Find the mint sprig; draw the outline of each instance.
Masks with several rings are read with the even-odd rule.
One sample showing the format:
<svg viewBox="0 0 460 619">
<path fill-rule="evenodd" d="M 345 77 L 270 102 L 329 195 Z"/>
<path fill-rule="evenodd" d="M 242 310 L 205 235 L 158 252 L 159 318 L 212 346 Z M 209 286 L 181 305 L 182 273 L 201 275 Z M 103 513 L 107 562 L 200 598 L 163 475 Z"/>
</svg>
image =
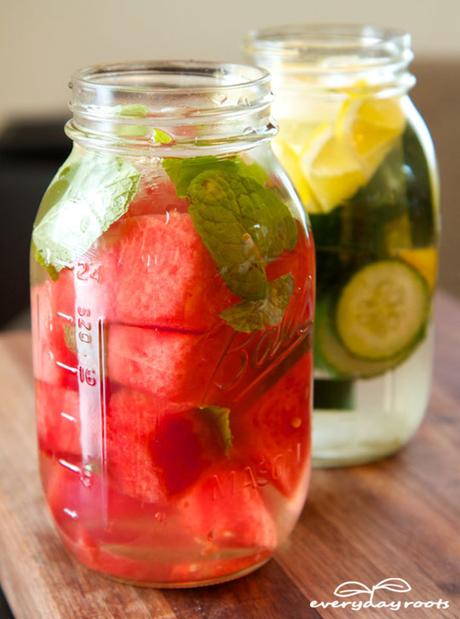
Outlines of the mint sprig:
<svg viewBox="0 0 460 619">
<path fill-rule="evenodd" d="M 129 119 L 134 118 L 144 118 L 148 116 L 151 110 L 146 106 L 142 104 L 127 104 L 118 106 L 114 110 L 115 115 L 120 117 Z M 149 132 L 148 126 L 139 124 L 123 124 L 119 125 L 117 124 L 115 131 L 118 136 L 123 137 L 145 137 Z"/>
<path fill-rule="evenodd" d="M 187 197 L 187 193 L 191 183 L 195 177 L 204 172 L 214 170 L 218 170 L 222 172 L 234 172 L 236 169 L 235 161 L 230 159 L 221 159 L 211 156 L 203 156 L 183 159 L 177 158 L 167 158 L 163 160 L 163 166 L 173 184 L 174 183 L 178 197 Z"/>
<path fill-rule="evenodd" d="M 207 416 L 207 418 L 211 420 L 217 429 L 222 439 L 226 453 L 230 450 L 233 444 L 233 437 L 230 424 L 230 409 L 223 407 L 212 405 L 207 406 L 202 406 L 198 409 Z"/>
<path fill-rule="evenodd" d="M 251 198 L 245 193 L 244 180 L 232 172 L 222 172 L 218 170 L 208 170 L 198 175 L 191 183 L 187 193 L 191 203 L 189 209 L 193 223 L 203 242 L 212 256 L 229 288 L 235 294 L 246 299 L 261 299 L 266 296 L 268 284 L 265 271 L 266 258 L 256 240 L 258 231 L 254 229 L 253 221 L 243 214 L 237 198 L 246 195 L 248 202 L 246 210 L 249 216 L 251 209 Z"/>
<path fill-rule="evenodd" d="M 126 212 L 138 188 L 140 174 L 132 164 L 122 158 L 103 153 L 89 152 L 82 157 L 74 151 L 53 179 L 42 200 L 32 236 L 34 257 L 40 265 L 47 269 L 51 277 L 56 278 L 61 269 L 70 265 L 84 254 L 105 231 Z"/>
<path fill-rule="evenodd" d="M 163 164 L 180 197 L 187 197 L 190 202 L 189 210 L 194 226 L 215 262 L 229 289 L 236 295 L 242 298 L 241 302 L 222 312 L 221 317 L 236 330 L 247 332 L 275 325 L 281 321 L 293 290 L 293 279 L 290 273 L 273 282 L 269 282 L 266 273 L 266 265 L 285 251 L 293 250 L 297 241 L 297 225 L 288 208 L 271 189 L 263 185 L 261 169 L 257 164 L 248 165 L 239 158 L 198 157 L 186 159 L 165 159 Z"/>
<path fill-rule="evenodd" d="M 153 132 L 153 137 L 155 142 L 165 145 L 170 144 L 174 142 L 174 138 L 169 134 L 165 131 L 154 127 Z"/>
<path fill-rule="evenodd" d="M 236 331 L 249 333 L 255 330 L 261 330 L 271 326 L 275 326 L 280 323 L 282 319 L 294 289 L 294 280 L 292 275 L 289 273 L 269 283 L 267 296 L 263 299 L 255 301 L 243 301 L 228 308 L 221 313 L 221 317 Z"/>
<path fill-rule="evenodd" d="M 114 109 L 115 115 L 122 117 L 146 118 L 150 113 L 150 109 L 146 105 L 142 104 L 137 104 L 130 104 L 122 105 L 118 106 Z"/>
</svg>

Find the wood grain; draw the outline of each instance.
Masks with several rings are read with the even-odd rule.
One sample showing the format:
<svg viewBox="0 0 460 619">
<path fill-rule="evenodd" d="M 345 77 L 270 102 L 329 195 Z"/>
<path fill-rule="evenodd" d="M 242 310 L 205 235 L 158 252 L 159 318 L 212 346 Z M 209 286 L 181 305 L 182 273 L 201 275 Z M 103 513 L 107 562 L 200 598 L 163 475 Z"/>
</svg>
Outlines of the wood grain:
<svg viewBox="0 0 460 619">
<path fill-rule="evenodd" d="M 160 619 L 306 618 L 315 617 L 332 618 L 351 616 L 371 618 L 390 617 L 460 617 L 460 415 L 460 304 L 446 295 L 439 295 L 437 306 L 437 324 L 435 374 L 429 414 L 414 440 L 399 454 L 378 464 L 341 470 L 315 471 L 308 502 L 288 545 L 270 562 L 256 573 L 229 584 L 192 590 L 164 591 L 137 588 L 111 582 L 79 566 L 67 555 L 53 530 L 42 499 L 38 475 L 33 413 L 33 394 L 30 357 L 30 334 L 21 332 L 0 335 L 0 576 L 3 589 L 16 619 L 142 619 L 152 617 Z M 405 578 L 413 588 L 403 599 L 396 594 L 380 599 L 437 600 L 441 598 L 450 602 L 449 610 L 406 609 L 398 613 L 376 609 L 353 613 L 347 610 L 310 608 L 310 600 L 331 601 L 337 584 L 353 579 L 370 585 L 389 577 Z"/>
</svg>

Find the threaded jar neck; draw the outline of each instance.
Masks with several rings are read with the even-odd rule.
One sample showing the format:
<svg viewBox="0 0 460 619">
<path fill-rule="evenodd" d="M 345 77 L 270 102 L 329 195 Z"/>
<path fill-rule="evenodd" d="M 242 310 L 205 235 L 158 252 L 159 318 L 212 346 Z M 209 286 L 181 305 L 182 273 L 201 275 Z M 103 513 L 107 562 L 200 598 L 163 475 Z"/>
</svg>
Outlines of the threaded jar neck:
<svg viewBox="0 0 460 619">
<path fill-rule="evenodd" d="M 186 153 L 203 154 L 225 153 L 249 148 L 272 137 L 277 131 L 270 115 L 272 98 L 269 75 L 266 70 L 244 65 L 186 61 L 160 61 L 93 66 L 75 73 L 69 85 L 72 92 L 70 107 L 74 117 L 66 125 L 66 132 L 71 138 L 85 146 L 132 153 L 149 151 L 151 155 L 181 156 Z"/>
<path fill-rule="evenodd" d="M 327 92 L 331 94 L 362 89 L 363 84 L 379 96 L 395 96 L 406 93 L 414 84 L 415 80 L 408 70 L 413 57 L 410 34 L 400 31 L 359 25 L 329 24 L 318 24 L 314 25 L 295 25 L 263 29 L 250 32 L 245 40 L 245 50 L 248 57 L 257 65 L 268 69 L 272 74 L 275 93 L 280 86 L 285 90 L 308 89 L 312 95 Z"/>
</svg>

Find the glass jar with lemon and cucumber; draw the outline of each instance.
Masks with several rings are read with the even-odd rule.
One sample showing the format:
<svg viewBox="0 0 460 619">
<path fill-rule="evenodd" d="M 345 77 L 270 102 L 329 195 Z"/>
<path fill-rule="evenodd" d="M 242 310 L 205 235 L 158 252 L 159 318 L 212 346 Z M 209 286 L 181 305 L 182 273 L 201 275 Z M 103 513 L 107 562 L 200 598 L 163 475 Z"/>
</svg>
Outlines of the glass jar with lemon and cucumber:
<svg viewBox="0 0 460 619">
<path fill-rule="evenodd" d="M 415 81 L 408 68 L 413 56 L 408 34 L 359 26 L 316 25 L 262 30 L 250 34 L 245 47 L 255 64 L 271 69 L 275 94 L 275 115 L 281 127 L 275 146 L 278 157 L 294 183 L 311 220 L 317 252 L 317 299 L 315 341 L 315 368 L 314 461 L 317 466 L 353 465 L 378 459 L 397 451 L 412 437 L 424 416 L 429 395 L 432 363 L 432 301 L 437 272 L 439 225 L 439 190 L 435 156 L 428 129 L 407 94 Z"/>
</svg>

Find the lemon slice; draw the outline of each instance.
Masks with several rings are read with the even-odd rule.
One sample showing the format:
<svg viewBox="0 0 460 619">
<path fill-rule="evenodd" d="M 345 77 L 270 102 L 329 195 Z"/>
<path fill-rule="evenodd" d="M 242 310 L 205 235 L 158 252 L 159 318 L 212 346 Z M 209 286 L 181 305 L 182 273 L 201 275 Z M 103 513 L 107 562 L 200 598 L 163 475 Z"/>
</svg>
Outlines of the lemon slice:
<svg viewBox="0 0 460 619">
<path fill-rule="evenodd" d="M 273 145 L 275 153 L 291 180 L 306 210 L 311 213 L 320 211 L 315 203 L 307 181 L 300 166 L 299 157 L 295 150 L 284 140 L 277 138 Z"/>
<path fill-rule="evenodd" d="M 351 147 L 362 166 L 367 179 L 371 177 L 397 139 L 403 132 L 405 125 L 405 116 L 400 103 L 398 99 L 377 99 L 373 97 L 351 96 L 344 103 L 338 115 L 335 128 L 337 136 Z"/>
<path fill-rule="evenodd" d="M 402 259 L 419 271 L 426 281 L 431 289 L 433 289 L 437 279 L 438 257 L 438 253 L 436 247 L 429 247 L 425 248 L 401 249 L 395 252 L 396 256 Z"/>
<path fill-rule="evenodd" d="M 300 119 L 284 118 L 278 119 L 280 132 L 274 141 L 281 141 L 287 144 L 291 149 L 300 154 L 300 152 L 304 144 L 315 127 L 314 123 L 308 123 Z"/>
<path fill-rule="evenodd" d="M 305 145 L 301 154 L 300 167 L 318 203 L 321 212 L 326 213 L 330 211 L 336 206 L 354 195 L 359 188 L 366 182 L 366 177 L 352 149 L 346 141 L 338 139 L 331 125 L 320 125 Z"/>
<path fill-rule="evenodd" d="M 284 119 L 280 125 L 281 137 L 277 139 L 277 154 L 296 187 L 307 211 L 314 213 L 327 213 L 351 197 L 369 181 L 405 127 L 405 117 L 399 99 L 376 99 L 366 82 L 358 82 L 330 121 L 321 123 L 314 130 L 311 124 Z"/>
</svg>

